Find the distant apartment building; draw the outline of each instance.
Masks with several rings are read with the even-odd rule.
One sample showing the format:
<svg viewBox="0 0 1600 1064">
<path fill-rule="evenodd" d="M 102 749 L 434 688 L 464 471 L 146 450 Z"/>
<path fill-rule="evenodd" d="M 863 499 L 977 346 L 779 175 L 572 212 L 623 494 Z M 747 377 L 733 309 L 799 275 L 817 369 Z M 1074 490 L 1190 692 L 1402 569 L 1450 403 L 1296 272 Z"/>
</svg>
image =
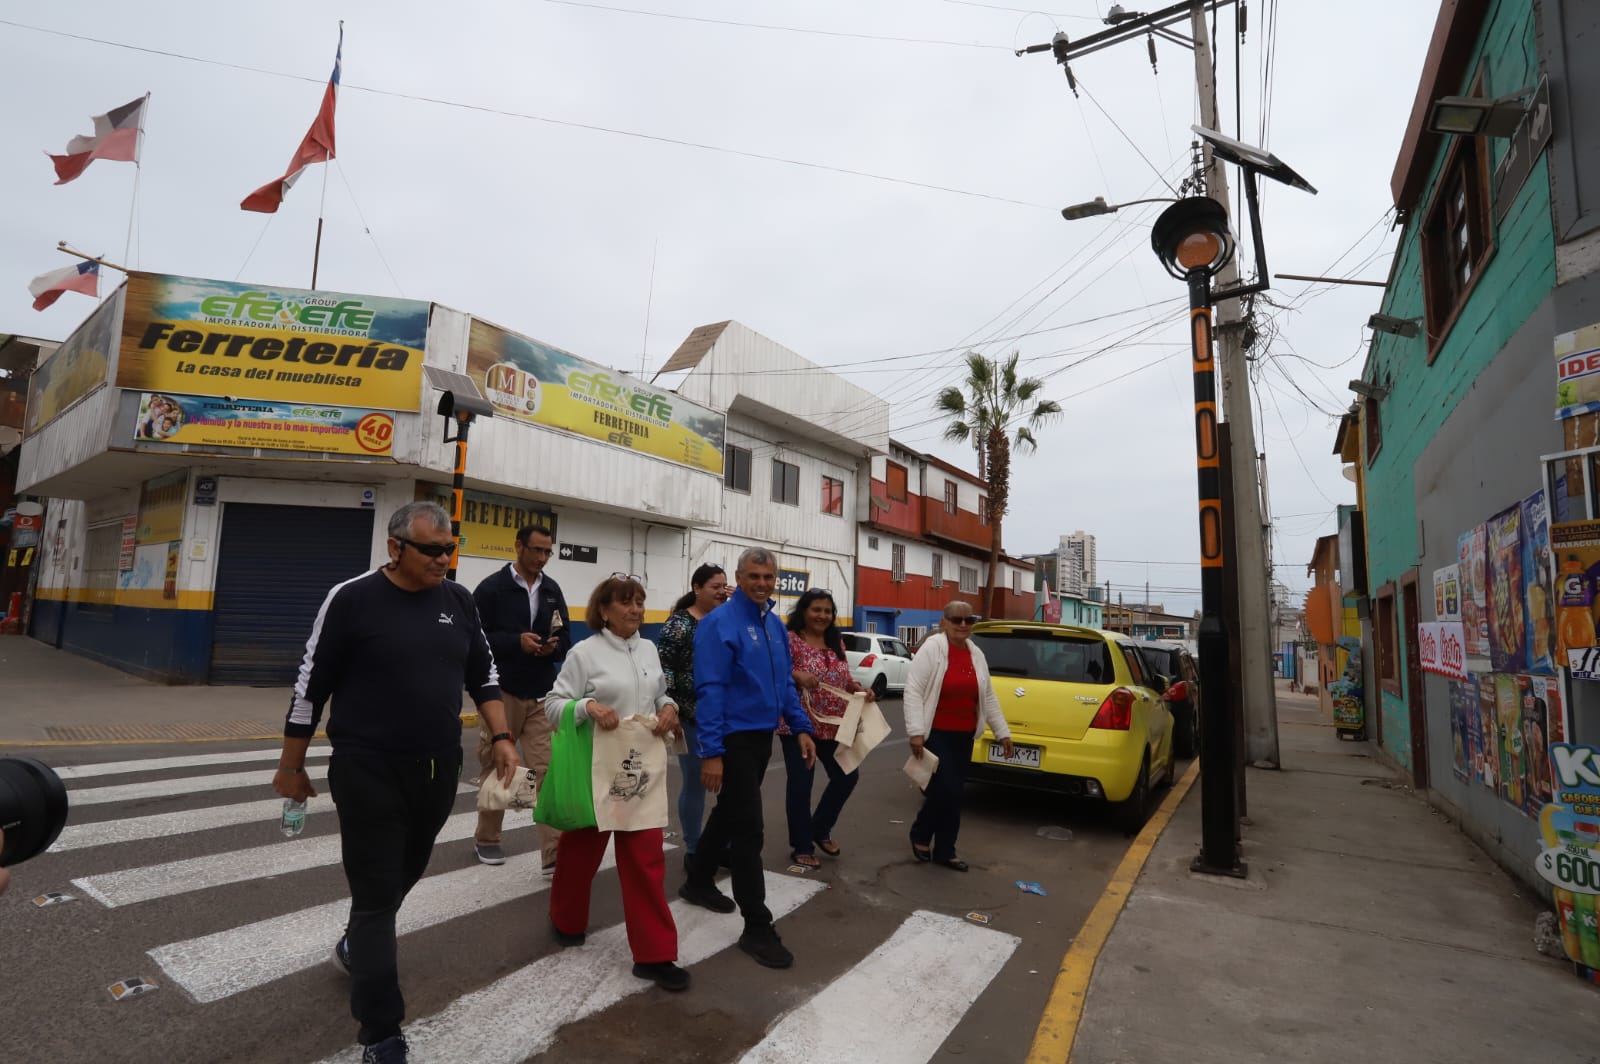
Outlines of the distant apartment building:
<svg viewBox="0 0 1600 1064">
<path fill-rule="evenodd" d="M 1056 586 L 1059 593 L 1084 598 L 1098 583 L 1097 577 L 1095 536 L 1080 530 L 1068 535 L 1061 536 L 1058 551 L 1057 582 Z"/>
</svg>

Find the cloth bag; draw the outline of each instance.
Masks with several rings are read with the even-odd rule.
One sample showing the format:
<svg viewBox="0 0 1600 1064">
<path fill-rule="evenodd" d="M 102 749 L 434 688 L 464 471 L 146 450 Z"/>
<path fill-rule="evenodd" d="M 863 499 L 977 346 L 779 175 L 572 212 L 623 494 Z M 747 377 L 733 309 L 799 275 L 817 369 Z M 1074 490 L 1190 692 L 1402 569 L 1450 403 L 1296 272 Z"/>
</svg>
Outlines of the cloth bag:
<svg viewBox="0 0 1600 1064">
<path fill-rule="evenodd" d="M 508 809 L 534 809 L 537 801 L 537 791 L 534 770 L 520 766 L 514 774 L 510 784 L 503 784 L 492 766 L 482 780 L 477 799 L 478 811 L 502 811 Z"/>
<path fill-rule="evenodd" d="M 621 719 L 615 730 L 594 729 L 591 776 L 594 823 L 601 831 L 633 831 L 664 828 L 668 823 L 667 772 L 668 745 L 652 731 L 659 723 L 657 717 L 637 715 Z"/>
<path fill-rule="evenodd" d="M 570 699 L 564 706 L 558 727 L 552 737 L 551 759 L 533 814 L 534 821 L 562 831 L 596 827 L 595 806 L 590 782 L 595 728 L 587 721 L 580 726 L 576 719 L 576 702 Z"/>
<path fill-rule="evenodd" d="M 849 693 L 827 684 L 819 684 L 820 688 L 844 701 L 847 707 L 841 717 L 829 717 L 818 714 L 817 719 L 838 727 L 836 738 L 838 745 L 834 760 L 845 773 L 856 770 L 868 754 L 890 734 L 890 726 L 875 702 L 867 701 L 865 692 Z"/>
</svg>

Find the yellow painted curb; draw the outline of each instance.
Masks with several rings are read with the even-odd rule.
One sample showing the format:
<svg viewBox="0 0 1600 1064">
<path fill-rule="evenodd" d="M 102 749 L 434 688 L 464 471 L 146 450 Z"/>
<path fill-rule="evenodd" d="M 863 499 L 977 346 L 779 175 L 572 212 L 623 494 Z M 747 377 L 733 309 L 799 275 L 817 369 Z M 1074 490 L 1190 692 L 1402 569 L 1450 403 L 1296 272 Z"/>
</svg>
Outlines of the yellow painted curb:
<svg viewBox="0 0 1600 1064">
<path fill-rule="evenodd" d="M 1155 844 L 1199 774 L 1199 761 L 1194 761 L 1131 844 L 1064 957 L 1026 1059 L 1026 1064 L 1064 1064 L 1069 1061 L 1092 974 L 1099 956 Z"/>
</svg>

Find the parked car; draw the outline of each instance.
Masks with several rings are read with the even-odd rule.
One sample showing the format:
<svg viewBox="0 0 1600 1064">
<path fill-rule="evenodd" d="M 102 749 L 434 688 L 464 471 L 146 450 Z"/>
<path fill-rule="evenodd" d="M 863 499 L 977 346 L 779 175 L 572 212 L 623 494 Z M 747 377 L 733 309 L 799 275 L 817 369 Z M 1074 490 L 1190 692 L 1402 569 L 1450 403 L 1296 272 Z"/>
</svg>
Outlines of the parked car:
<svg viewBox="0 0 1600 1064">
<path fill-rule="evenodd" d="M 855 682 L 871 689 L 879 700 L 891 692 L 898 693 L 903 691 L 913 654 L 900 639 L 883 634 L 849 632 L 843 634 L 847 660 Z"/>
<path fill-rule="evenodd" d="M 1191 651 L 1181 643 L 1164 641 L 1138 643 L 1141 653 L 1150 667 L 1149 671 L 1160 677 L 1161 699 L 1166 702 L 1174 720 L 1174 755 L 1185 759 L 1194 757 L 1198 748 L 1200 707 L 1197 663 Z"/>
<path fill-rule="evenodd" d="M 1012 730 L 1014 753 L 1009 762 L 988 728 L 976 741 L 969 777 L 977 781 L 1078 795 L 1105 800 L 1116 823 L 1131 835 L 1146 819 L 1153 780 L 1171 785 L 1175 770 L 1172 717 L 1135 642 L 1117 633 L 1076 626 L 1033 622 L 987 621 L 975 625 L 973 638 L 985 656 L 1005 716 Z"/>
</svg>

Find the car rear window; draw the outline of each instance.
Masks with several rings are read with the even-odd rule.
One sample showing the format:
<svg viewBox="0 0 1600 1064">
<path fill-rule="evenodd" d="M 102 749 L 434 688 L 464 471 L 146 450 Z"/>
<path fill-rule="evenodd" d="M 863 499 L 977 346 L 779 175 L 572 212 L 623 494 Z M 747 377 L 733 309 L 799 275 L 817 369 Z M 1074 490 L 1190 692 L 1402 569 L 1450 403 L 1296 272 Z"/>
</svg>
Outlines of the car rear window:
<svg viewBox="0 0 1600 1064">
<path fill-rule="evenodd" d="M 846 649 L 849 651 L 864 652 L 868 650 L 868 641 L 864 636 L 846 633 L 842 636 Z"/>
<path fill-rule="evenodd" d="M 1178 652 L 1166 648 L 1147 646 L 1143 646 L 1138 649 L 1145 659 L 1151 671 L 1158 675 L 1173 678 L 1178 677 L 1180 670 L 1178 659 Z"/>
<path fill-rule="evenodd" d="M 972 637 L 985 655 L 991 674 L 1032 679 L 1088 684 L 1106 684 L 1114 681 L 1115 671 L 1106 643 L 1099 639 L 1066 637 L 1017 632 L 1013 633 L 990 633 Z"/>
</svg>

